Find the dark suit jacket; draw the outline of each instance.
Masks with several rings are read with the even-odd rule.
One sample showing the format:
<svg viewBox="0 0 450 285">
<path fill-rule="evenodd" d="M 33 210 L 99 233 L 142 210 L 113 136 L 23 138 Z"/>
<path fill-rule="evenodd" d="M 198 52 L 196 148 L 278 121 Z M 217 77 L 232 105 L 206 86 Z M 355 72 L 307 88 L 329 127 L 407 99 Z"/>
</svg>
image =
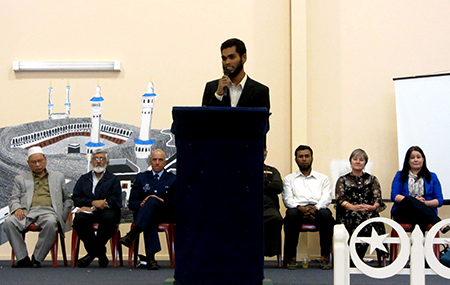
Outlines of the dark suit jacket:
<svg viewBox="0 0 450 285">
<path fill-rule="evenodd" d="M 248 77 L 241 95 L 237 105 L 237 107 L 265 107 L 269 112 L 270 110 L 269 88 L 266 86 Z M 219 80 L 214 80 L 206 84 L 203 96 L 202 106 L 216 106 L 231 107 L 231 105 L 229 96 L 225 96 L 222 101 L 218 100 L 215 96 L 215 93 L 217 89 Z"/>
<path fill-rule="evenodd" d="M 155 195 L 163 199 L 166 205 L 167 206 L 174 209 L 175 205 L 175 197 L 176 177 L 175 175 L 164 170 L 164 171 L 159 180 L 156 180 L 153 176 L 153 171 L 148 171 L 144 172 L 137 175 L 132 187 L 129 200 L 129 209 L 133 211 L 139 210 L 141 202 L 149 195 Z"/>
<path fill-rule="evenodd" d="M 80 177 L 77 182 L 74 188 L 72 198 L 76 207 L 81 207 L 86 206 L 90 207 L 93 200 L 101 200 L 106 199 L 111 210 L 112 209 L 119 210 L 122 206 L 122 191 L 119 178 L 115 175 L 107 170 L 106 171 L 101 179 L 98 183 L 95 189 L 95 196 L 92 192 L 93 180 L 92 175 L 92 171 L 85 174 Z"/>
</svg>

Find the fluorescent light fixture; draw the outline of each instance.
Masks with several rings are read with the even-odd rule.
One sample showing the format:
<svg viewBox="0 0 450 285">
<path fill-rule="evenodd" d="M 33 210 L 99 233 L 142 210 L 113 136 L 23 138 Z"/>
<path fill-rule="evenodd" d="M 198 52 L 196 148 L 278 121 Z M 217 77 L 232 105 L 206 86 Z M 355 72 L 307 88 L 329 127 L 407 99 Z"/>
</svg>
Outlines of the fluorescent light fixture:
<svg viewBox="0 0 450 285">
<path fill-rule="evenodd" d="M 13 70 L 16 71 L 120 71 L 121 65 L 120 61 L 107 61 L 85 62 L 25 62 L 13 61 Z"/>
</svg>

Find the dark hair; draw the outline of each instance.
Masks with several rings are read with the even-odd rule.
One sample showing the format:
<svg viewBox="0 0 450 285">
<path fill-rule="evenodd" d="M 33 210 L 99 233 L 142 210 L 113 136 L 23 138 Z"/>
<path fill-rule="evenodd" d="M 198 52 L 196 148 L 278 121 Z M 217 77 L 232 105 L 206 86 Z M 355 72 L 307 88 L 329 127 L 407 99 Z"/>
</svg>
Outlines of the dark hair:
<svg viewBox="0 0 450 285">
<path fill-rule="evenodd" d="M 236 51 L 242 58 L 242 55 L 246 53 L 246 48 L 244 42 L 236 38 L 231 38 L 222 43 L 221 48 L 221 53 L 224 49 L 229 48 L 235 46 L 236 46 Z"/>
<path fill-rule="evenodd" d="M 419 179 L 420 178 L 425 178 L 428 183 L 430 183 L 431 179 L 431 174 L 426 165 L 426 158 L 422 149 L 418 146 L 411 146 L 407 151 L 405 157 L 402 170 L 401 171 L 401 179 L 402 183 L 405 183 L 408 179 L 410 168 L 409 159 L 410 161 L 411 154 L 414 150 L 420 153 L 424 159 L 422 168 L 421 169 L 418 174 Z"/>
<path fill-rule="evenodd" d="M 313 155 L 313 150 L 311 149 L 312 148 L 306 145 L 299 145 L 295 151 L 294 153 L 294 157 L 297 157 L 297 152 L 303 150 L 309 150 L 311 154 L 311 158 Z"/>
</svg>

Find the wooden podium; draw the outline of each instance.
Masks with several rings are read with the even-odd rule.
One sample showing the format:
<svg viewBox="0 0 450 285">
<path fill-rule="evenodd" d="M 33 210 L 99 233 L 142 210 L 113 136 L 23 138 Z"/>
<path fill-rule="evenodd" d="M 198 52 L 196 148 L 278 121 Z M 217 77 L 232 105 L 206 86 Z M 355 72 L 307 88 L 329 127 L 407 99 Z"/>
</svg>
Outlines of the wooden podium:
<svg viewBox="0 0 450 285">
<path fill-rule="evenodd" d="M 174 107 L 172 131 L 175 135 L 177 149 L 176 234 L 175 250 L 176 254 L 175 279 L 177 284 L 262 284 L 264 277 L 263 214 L 263 153 L 269 113 L 265 108 L 184 107 Z"/>
</svg>

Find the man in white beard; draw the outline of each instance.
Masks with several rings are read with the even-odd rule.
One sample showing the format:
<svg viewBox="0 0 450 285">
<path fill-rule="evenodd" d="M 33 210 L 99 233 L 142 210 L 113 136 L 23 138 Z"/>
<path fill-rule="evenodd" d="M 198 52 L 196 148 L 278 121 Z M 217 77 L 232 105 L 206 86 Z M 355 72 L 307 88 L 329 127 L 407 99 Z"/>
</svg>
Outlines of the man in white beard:
<svg viewBox="0 0 450 285">
<path fill-rule="evenodd" d="M 76 207 L 80 207 L 73 222 L 73 227 L 84 244 L 87 255 L 77 261 L 77 267 L 87 267 L 97 256 L 100 267 L 106 267 L 109 261 L 106 255 L 106 249 L 105 245 L 115 232 L 117 224 L 120 222 L 122 202 L 121 194 L 122 192 L 119 178 L 106 169 L 109 163 L 109 157 L 106 151 L 101 149 L 93 150 L 91 158 L 91 162 L 93 170 L 81 176 L 77 182 L 74 189 L 72 198 Z M 100 223 L 96 233 L 93 229 L 93 223 Z"/>
</svg>

